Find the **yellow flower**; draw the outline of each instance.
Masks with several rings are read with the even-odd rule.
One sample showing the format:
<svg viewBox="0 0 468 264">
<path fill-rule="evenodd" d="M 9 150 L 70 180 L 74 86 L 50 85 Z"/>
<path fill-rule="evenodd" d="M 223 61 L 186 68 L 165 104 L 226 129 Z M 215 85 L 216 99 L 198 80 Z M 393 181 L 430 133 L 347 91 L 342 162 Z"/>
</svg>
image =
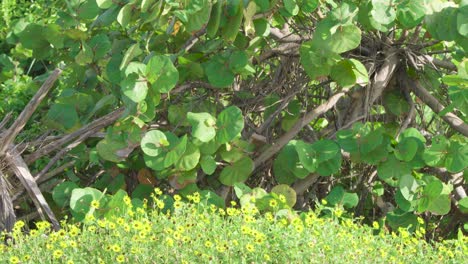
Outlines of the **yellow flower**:
<svg viewBox="0 0 468 264">
<path fill-rule="evenodd" d="M 245 247 L 248 252 L 253 252 L 254 250 L 254 246 L 253 245 L 249 243 L 249 245 L 248 243 Z"/>
<path fill-rule="evenodd" d="M 327 205 L 328 202 L 324 199 L 322 199 L 321 202 L 323 205 Z"/>
<path fill-rule="evenodd" d="M 158 188 L 155 188 L 154 191 L 157 196 L 158 196 L 162 195 L 162 191 Z"/>
<path fill-rule="evenodd" d="M 163 209 L 165 205 L 163 201 L 158 199 L 157 201 L 156 199 L 156 205 L 159 209 Z"/>
<path fill-rule="evenodd" d="M 30 258 L 30 255 L 25 255 L 24 257 L 23 255 L 23 260 L 26 261 L 30 260 L 31 256 Z"/>
<path fill-rule="evenodd" d="M 70 247 L 75 248 L 77 247 L 77 243 L 74 241 L 70 241 L 69 243 Z"/>
<path fill-rule="evenodd" d="M 131 205 L 131 200 L 129 196 L 125 196 L 123 199 L 124 203 L 129 206 Z"/>
<path fill-rule="evenodd" d="M 212 246 L 213 245 L 211 241 L 205 241 L 204 245 L 208 248 L 211 248 Z"/>
<path fill-rule="evenodd" d="M 177 201 L 181 201 L 181 196 L 177 194 L 175 195 L 174 196 L 174 200 Z"/>
<path fill-rule="evenodd" d="M 269 255 L 268 254 L 264 254 L 264 260 L 266 261 L 270 261 L 271 259 Z"/>
<path fill-rule="evenodd" d="M 271 199 L 269 202 L 270 207 L 276 208 L 278 206 L 278 202 L 274 199 Z"/>
<path fill-rule="evenodd" d="M 16 256 L 12 256 L 11 258 L 10 256 L 10 263 L 15 263 L 13 264 L 20 263 L 20 259 L 17 257 Z"/>
<path fill-rule="evenodd" d="M 67 264 L 74 264 L 73 260 L 69 260 L 68 259 Z"/>
<path fill-rule="evenodd" d="M 121 254 L 122 255 L 118 255 L 116 258 L 116 261 L 119 263 L 121 263 L 125 261 L 125 256 Z"/>
<path fill-rule="evenodd" d="M 116 252 L 120 252 L 121 251 L 121 247 L 118 245 L 115 244 L 111 246 L 112 251 Z"/>
<path fill-rule="evenodd" d="M 98 209 L 100 205 L 99 201 L 95 200 L 94 199 L 91 203 L 91 207 L 97 209 Z"/>
<path fill-rule="evenodd" d="M 238 204 L 234 201 L 231 201 L 230 203 L 232 207 L 236 206 Z"/>
<path fill-rule="evenodd" d="M 167 239 L 166 237 L 166 242 L 167 246 L 172 247 L 174 244 L 174 240 L 173 239 L 168 237 Z"/>
<path fill-rule="evenodd" d="M 286 202 L 286 197 L 282 194 L 279 195 L 279 200 L 284 203 Z"/>
<path fill-rule="evenodd" d="M 378 222 L 376 221 L 374 221 L 373 224 L 373 228 L 375 229 L 379 229 L 379 227 L 380 227 Z"/>
<path fill-rule="evenodd" d="M 182 207 L 182 202 L 180 200 L 176 200 L 174 203 L 174 208 L 178 209 Z"/>
<path fill-rule="evenodd" d="M 53 253 L 53 257 L 56 259 L 57 259 L 63 256 L 63 251 L 59 250 L 55 250 Z"/>
</svg>

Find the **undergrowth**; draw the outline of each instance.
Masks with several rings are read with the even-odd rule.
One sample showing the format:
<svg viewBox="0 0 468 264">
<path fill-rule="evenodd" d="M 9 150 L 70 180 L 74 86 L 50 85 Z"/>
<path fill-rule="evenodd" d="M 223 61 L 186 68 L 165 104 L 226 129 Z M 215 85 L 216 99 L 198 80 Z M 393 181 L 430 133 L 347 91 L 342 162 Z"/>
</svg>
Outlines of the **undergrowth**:
<svg viewBox="0 0 468 264">
<path fill-rule="evenodd" d="M 339 208 L 329 210 L 330 214 L 324 218 L 325 205 L 321 205 L 317 210 L 298 214 L 287 210 L 261 213 L 254 207 L 240 207 L 234 202 L 226 209 L 207 204 L 197 193 L 189 197 L 189 201 L 183 201 L 177 194 L 169 206 L 160 191 L 156 189 L 152 203 L 145 203 L 140 207 L 133 205 L 130 197 L 125 197 L 123 210 L 106 219 L 98 219 L 92 214 L 88 214 L 82 223 L 63 220 L 61 231 L 52 232 L 49 222 L 37 222 L 34 229 L 29 230 L 22 221 L 17 222 L 12 233 L 3 235 L 8 242 L 4 245 L 0 245 L 0 263 L 426 263 L 463 263 L 468 252 L 468 238 L 461 235 L 455 240 L 447 240 L 442 242 L 427 243 L 424 239 L 425 229 L 421 227 L 411 234 L 402 228 L 398 234 L 388 231 L 376 221 L 372 226 L 362 225 L 355 219 L 346 218 Z M 92 205 L 96 211 L 100 210 L 98 201 L 94 201 Z M 274 200 L 270 206 L 275 207 Z"/>
</svg>

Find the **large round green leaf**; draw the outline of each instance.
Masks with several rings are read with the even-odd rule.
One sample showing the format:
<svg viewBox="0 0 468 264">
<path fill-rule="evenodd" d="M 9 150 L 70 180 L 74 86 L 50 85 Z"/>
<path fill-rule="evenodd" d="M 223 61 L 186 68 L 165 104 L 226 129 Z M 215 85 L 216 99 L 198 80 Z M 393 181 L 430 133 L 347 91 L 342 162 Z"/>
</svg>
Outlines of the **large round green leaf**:
<svg viewBox="0 0 468 264">
<path fill-rule="evenodd" d="M 297 199 L 295 190 L 288 185 L 284 184 L 279 184 L 281 185 L 276 185 L 276 186 L 272 188 L 271 193 L 275 193 L 279 195 L 283 195 L 285 197 L 287 205 L 292 208 L 296 203 L 296 199 Z"/>
<path fill-rule="evenodd" d="M 146 80 L 135 74 L 131 74 L 131 75 L 124 79 L 121 83 L 121 87 L 123 94 L 129 98 L 131 100 L 136 103 L 138 103 L 142 101 L 146 98 L 148 92 L 148 88 Z"/>
<path fill-rule="evenodd" d="M 121 141 L 105 138 L 102 140 L 96 145 L 96 149 L 99 155 L 100 156 L 105 160 L 111 161 L 114 162 L 120 162 L 122 161 L 126 158 L 120 155 L 119 156 L 119 151 L 128 147 L 127 143 Z"/>
<path fill-rule="evenodd" d="M 367 84 L 369 80 L 367 71 L 364 65 L 358 61 L 354 59 L 344 59 L 337 64 L 332 67 L 331 72 L 331 77 L 342 87 L 348 87 L 352 86 L 356 84 L 363 86 Z"/>
<path fill-rule="evenodd" d="M 457 141 L 451 141 L 448 150 L 448 155 L 446 156 L 445 165 L 448 171 L 454 173 L 459 172 L 465 169 L 468 165 L 468 144 L 462 144 Z"/>
<path fill-rule="evenodd" d="M 400 191 L 402 195 L 406 200 L 411 201 L 412 201 L 417 190 L 419 186 L 417 182 L 413 176 L 409 174 L 404 174 L 406 175 L 401 176 L 399 181 L 399 185 Z"/>
<path fill-rule="evenodd" d="M 351 208 L 355 207 L 358 203 L 359 202 L 359 198 L 357 194 L 355 193 L 350 193 L 346 192 L 342 185 L 338 185 L 334 187 L 333 188 L 325 198 L 329 204 L 333 206 L 338 205 L 342 205 L 347 208 Z"/>
<path fill-rule="evenodd" d="M 437 167 L 441 165 L 441 164 L 444 160 L 448 151 L 447 152 L 448 144 L 449 144 L 447 140 L 444 136 L 435 136 L 432 140 L 432 144 L 430 148 L 426 149 L 425 150 L 423 154 L 423 158 L 427 165 L 434 167 Z"/>
<path fill-rule="evenodd" d="M 73 190 L 80 187 L 74 182 L 66 181 L 62 183 L 61 183 L 54 188 L 52 192 L 52 197 L 56 204 L 61 207 L 65 207 L 65 206 L 69 205 L 70 200 L 71 196 Z"/>
<path fill-rule="evenodd" d="M 208 113 L 196 113 L 188 112 L 187 117 L 188 122 L 192 125 L 192 135 L 196 138 L 203 142 L 208 142 L 213 139 L 216 135 L 215 124 L 216 126 L 216 120 L 213 116 Z"/>
<path fill-rule="evenodd" d="M 193 169 L 198 165 L 200 157 L 200 152 L 198 147 L 192 143 L 188 141 L 187 146 L 187 147 L 184 153 L 180 158 L 175 164 L 175 168 L 185 171 L 189 171 Z"/>
<path fill-rule="evenodd" d="M 401 177 L 405 175 L 411 175 L 411 170 L 406 162 L 401 162 L 392 155 L 389 155 L 386 160 L 380 163 L 377 168 L 377 171 L 379 178 L 392 186 L 397 186 L 398 183 Z"/>
<path fill-rule="evenodd" d="M 217 167 L 217 165 L 215 159 L 210 155 L 205 155 L 201 157 L 200 164 L 202 169 L 205 174 L 210 175 L 214 173 Z"/>
<path fill-rule="evenodd" d="M 361 30 L 356 25 L 350 24 L 349 25 L 339 26 L 329 39 L 327 39 L 330 50 L 335 53 L 341 53 L 352 50 L 358 47 L 361 42 Z"/>
<path fill-rule="evenodd" d="M 408 162 L 412 160 L 415 156 L 416 153 L 418 149 L 418 142 L 416 139 L 412 138 L 403 138 L 398 144 L 395 149 L 394 153 L 396 158 L 400 160 Z"/>
<path fill-rule="evenodd" d="M 75 220 L 80 221 L 84 220 L 85 216 L 89 213 L 94 212 L 95 208 L 91 206 L 91 201 L 99 201 L 103 196 L 103 192 L 93 188 L 87 187 L 85 188 L 77 188 L 73 190 L 71 195 L 70 202 L 70 208 Z"/>
<path fill-rule="evenodd" d="M 230 69 L 228 64 L 226 60 L 218 55 L 211 58 L 208 62 L 204 64 L 205 73 L 207 77 L 209 82 L 214 86 L 219 87 L 226 87 L 231 85 L 234 81 L 235 76 L 231 69 Z"/>
<path fill-rule="evenodd" d="M 161 154 L 164 150 L 163 148 L 168 146 L 169 142 L 166 136 L 162 131 L 157 130 L 153 130 L 148 132 L 147 132 L 141 141 L 141 147 L 143 151 L 146 155 L 155 157 Z"/>
<path fill-rule="evenodd" d="M 309 171 L 303 166 L 299 159 L 295 146 L 298 141 L 292 140 L 282 149 L 274 161 L 273 165 L 273 169 L 274 175 L 278 183 L 291 184 L 298 178 L 302 179 L 309 175 Z"/>
<path fill-rule="evenodd" d="M 168 93 L 174 88 L 177 83 L 179 79 L 179 73 L 168 56 L 161 55 L 154 56 L 148 61 L 146 69 L 146 76 L 148 80 L 152 85 L 152 87 L 155 91 L 159 91 L 161 93 Z"/>
<path fill-rule="evenodd" d="M 315 172 L 318 166 L 317 154 L 311 144 L 306 143 L 300 140 L 298 140 L 295 145 L 295 148 L 297 152 L 300 161 L 303 166 L 310 172 Z"/>
<path fill-rule="evenodd" d="M 452 41 L 456 39 L 458 35 L 457 26 L 457 18 L 458 12 L 457 8 L 451 7 L 447 7 L 438 12 L 434 13 L 425 17 L 425 24 L 428 31 L 432 36 L 432 37 L 436 39 L 448 41 Z"/>
<path fill-rule="evenodd" d="M 244 127 L 244 119 L 241 110 L 236 106 L 230 106 L 222 111 L 218 116 L 217 123 L 218 132 L 217 133 L 217 142 L 222 144 L 228 142 L 232 140 L 240 134 Z"/>
<path fill-rule="evenodd" d="M 425 13 L 424 0 L 403 0 L 398 3 L 397 8 L 397 12 L 396 14 L 398 22 L 405 28 L 412 28 L 416 26 L 423 20 Z"/>
<path fill-rule="evenodd" d="M 396 16 L 396 12 L 394 6 L 393 0 L 372 0 L 372 9 L 370 13 L 373 19 L 377 22 L 381 24 L 387 25 L 392 23 L 395 20 Z"/>
<path fill-rule="evenodd" d="M 244 182 L 249 176 L 252 172 L 254 168 L 254 164 L 252 160 L 248 157 L 243 157 L 243 158 L 224 168 L 221 172 L 219 179 L 221 183 L 228 186 L 232 186 L 236 183 L 240 182 Z"/>
</svg>

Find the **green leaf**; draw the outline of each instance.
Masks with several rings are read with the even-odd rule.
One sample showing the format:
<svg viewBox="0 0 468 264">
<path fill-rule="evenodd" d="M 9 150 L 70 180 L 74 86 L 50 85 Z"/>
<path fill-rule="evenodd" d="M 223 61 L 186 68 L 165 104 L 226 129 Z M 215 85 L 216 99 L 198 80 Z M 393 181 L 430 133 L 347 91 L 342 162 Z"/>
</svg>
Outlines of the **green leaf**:
<svg viewBox="0 0 468 264">
<path fill-rule="evenodd" d="M 236 106 L 230 106 L 225 109 L 218 115 L 217 122 L 217 126 L 218 130 L 217 135 L 217 142 L 222 144 L 228 142 L 232 140 L 240 134 L 244 127 L 244 119 L 241 110 Z"/>
<path fill-rule="evenodd" d="M 466 144 L 462 144 L 456 141 L 450 141 L 450 145 L 448 149 L 448 155 L 446 155 L 445 160 L 445 166 L 449 172 L 450 172 L 454 173 L 459 172 L 466 168 L 468 165 L 468 145 Z"/>
<path fill-rule="evenodd" d="M 186 150 L 180 159 L 176 162 L 175 167 L 178 169 L 185 171 L 189 171 L 193 169 L 198 165 L 200 157 L 200 153 L 199 148 L 192 143 L 188 141 Z"/>
<path fill-rule="evenodd" d="M 113 3 L 113 1 L 111 0 L 96 0 L 96 2 L 99 8 L 103 9 L 107 9 L 111 7 Z"/>
<path fill-rule="evenodd" d="M 79 18 L 84 19 L 91 19 L 96 18 L 100 11 L 96 1 L 92 0 L 87 0 L 89 1 L 83 1 L 83 2 L 78 8 L 76 11 L 77 14 Z"/>
<path fill-rule="evenodd" d="M 301 3 L 301 11 L 306 12 L 304 13 L 309 13 L 314 12 L 317 8 L 319 4 L 319 0 L 302 0 Z"/>
<path fill-rule="evenodd" d="M 448 144 L 449 144 L 446 138 L 442 136 L 435 136 L 432 140 L 432 144 L 430 148 L 426 149 L 425 150 L 423 154 L 423 158 L 427 165 L 433 167 L 439 167 L 444 160 L 448 151 L 447 152 Z"/>
<path fill-rule="evenodd" d="M 358 47 L 361 42 L 361 30 L 355 25 L 350 24 L 350 25 L 339 26 L 336 30 L 336 32 L 331 35 L 329 39 L 325 40 L 330 42 L 328 44 L 331 51 L 337 53 L 341 53 L 352 50 Z M 358 69 L 358 70 L 362 72 L 362 69 Z"/>
<path fill-rule="evenodd" d="M 215 171 L 217 167 L 215 159 L 210 155 L 205 155 L 201 157 L 200 163 L 201 167 L 204 173 L 208 175 L 212 175 Z"/>
<path fill-rule="evenodd" d="M 76 184 L 76 183 L 68 181 L 64 181 L 66 182 L 61 183 L 54 188 L 52 192 L 52 197 L 55 203 L 62 208 L 69 205 L 70 200 L 71 196 L 73 190 L 80 187 Z"/>
<path fill-rule="evenodd" d="M 170 144 L 166 136 L 162 131 L 157 130 L 153 130 L 148 132 L 147 132 L 141 141 L 141 147 L 144 153 L 149 156 L 155 157 L 162 154 L 164 151 L 164 147 L 166 147 Z"/>
<path fill-rule="evenodd" d="M 307 74 L 313 79 L 322 76 L 326 76 L 330 74 L 333 65 L 341 59 L 339 55 L 328 50 L 322 48 L 314 41 L 305 42 L 301 45 L 300 52 L 300 60 Z"/>
<path fill-rule="evenodd" d="M 284 6 L 284 7 L 288 13 L 292 15 L 292 16 L 296 16 L 299 12 L 299 6 L 297 4 L 296 0 L 283 0 Z"/>
<path fill-rule="evenodd" d="M 461 199 L 458 202 L 458 206 L 461 212 L 466 214 L 467 212 L 468 214 L 468 197 L 465 197 Z"/>
<path fill-rule="evenodd" d="M 136 103 L 138 103 L 142 101 L 146 98 L 148 92 L 148 88 L 147 83 L 145 79 L 135 74 L 133 74 L 125 78 L 121 83 L 121 87 L 123 94 L 129 98 L 131 100 Z"/>
<path fill-rule="evenodd" d="M 248 57 L 246 52 L 241 50 L 239 51 L 234 51 L 231 55 L 229 59 L 229 68 L 234 72 L 240 72 L 248 63 Z"/>
<path fill-rule="evenodd" d="M 89 213 L 93 213 L 95 209 L 94 207 L 91 207 L 91 201 L 99 201 L 103 196 L 102 192 L 93 188 L 87 187 L 85 188 L 77 188 L 73 190 L 71 195 L 70 202 L 70 208 L 75 220 L 80 221 L 84 220 L 86 215 Z"/>
<path fill-rule="evenodd" d="M 219 55 L 214 55 L 209 61 L 204 64 L 204 70 L 210 84 L 217 87 L 226 87 L 232 85 L 235 76 L 229 67 L 229 63 L 228 63 Z"/>
<path fill-rule="evenodd" d="M 344 59 L 337 64 L 332 67 L 331 72 L 331 77 L 342 87 L 349 87 L 358 84 L 364 86 L 369 82 L 367 70 L 364 65 L 358 61 L 354 59 Z"/>
<path fill-rule="evenodd" d="M 283 195 L 286 199 L 286 204 L 290 207 L 292 208 L 296 203 L 296 193 L 294 189 L 289 186 L 285 184 L 279 184 L 281 185 L 276 185 L 276 186 L 272 188 L 271 193 L 274 193 L 279 195 Z"/>
<path fill-rule="evenodd" d="M 159 91 L 161 93 L 168 93 L 174 88 L 177 83 L 179 79 L 179 73 L 173 64 L 169 57 L 161 55 L 154 56 L 148 61 L 146 69 L 146 76 L 148 80 L 152 85 L 152 87 L 155 91 Z"/>
<path fill-rule="evenodd" d="M 139 43 L 136 43 L 134 44 L 128 48 L 124 55 L 124 56 L 119 67 L 120 70 L 124 70 L 130 63 L 133 59 L 141 54 L 142 54 L 142 49 L 141 51 Z M 132 70 L 130 71 L 133 73 L 142 74 L 142 72 L 136 72 Z M 128 75 L 128 71 L 126 69 L 126 75 Z M 136 64 L 139 65 L 144 65 L 142 64 Z"/>
<path fill-rule="evenodd" d="M 216 120 L 213 116 L 208 113 L 196 113 L 188 112 L 187 117 L 188 122 L 192 125 L 192 135 L 196 138 L 203 142 L 208 142 L 212 140 L 216 135 L 215 124 L 216 126 Z"/>
<path fill-rule="evenodd" d="M 451 86 L 453 87 L 449 87 L 448 92 L 453 105 L 466 116 L 467 114 L 468 116 L 468 87 L 455 87 Z M 462 82 L 468 83 L 468 78 L 464 78 Z"/>
<path fill-rule="evenodd" d="M 400 227 L 405 228 L 409 228 L 410 231 L 416 229 L 418 225 L 418 223 L 417 216 L 412 212 L 407 212 L 400 209 L 398 209 L 391 212 L 390 212 L 386 215 L 388 222 L 389 226 L 394 230 L 396 230 Z"/>
<path fill-rule="evenodd" d="M 405 138 L 400 141 L 396 147 L 394 153 L 396 158 L 400 160 L 408 162 L 412 160 L 415 156 L 418 149 L 418 141 L 413 138 Z"/>
<path fill-rule="evenodd" d="M 295 147 L 296 150 L 300 161 L 303 166 L 310 172 L 315 172 L 318 166 L 318 162 L 317 157 L 315 150 L 312 146 L 311 144 L 308 144 L 300 140 L 296 142 Z"/>
<path fill-rule="evenodd" d="M 411 175 L 411 170 L 406 162 L 401 162 L 392 155 L 389 155 L 387 160 L 380 163 L 377 168 L 377 171 L 379 178 L 392 186 L 396 186 L 402 176 L 407 175 Z"/>
<path fill-rule="evenodd" d="M 118 14 L 117 19 L 118 23 L 123 27 L 127 27 L 130 21 L 132 15 L 132 11 L 133 5 L 134 4 L 128 3 L 121 8 Z"/>
<path fill-rule="evenodd" d="M 87 44 L 83 42 L 81 45 L 81 48 L 77 55 L 75 57 L 75 62 L 79 65 L 83 66 L 92 62 L 94 57 L 93 53 L 91 49 Z"/>
<path fill-rule="evenodd" d="M 397 14 L 396 12 L 397 19 L 402 26 L 402 27 L 407 29 L 412 28 L 418 25 L 423 19 L 425 15 L 425 9 L 423 0 L 403 0 L 398 3 L 397 8 Z"/>
<path fill-rule="evenodd" d="M 468 37 L 468 18 L 467 20 L 468 14 L 468 6 L 466 5 L 464 6 L 459 8 L 457 16 L 457 29 L 459 34 L 465 37 Z"/>
<path fill-rule="evenodd" d="M 448 195 L 440 195 L 430 200 L 428 205 L 427 210 L 437 215 L 445 215 L 449 213 L 451 208 L 451 203 L 450 196 Z"/>
<path fill-rule="evenodd" d="M 291 184 L 298 178 L 302 179 L 309 175 L 309 171 L 303 166 L 299 159 L 295 146 L 298 141 L 292 140 L 282 149 L 274 161 L 273 165 L 273 169 L 274 175 L 278 183 Z"/>
<path fill-rule="evenodd" d="M 400 191 L 402 195 L 406 200 L 411 201 L 413 200 L 414 196 L 419 185 L 413 176 L 409 174 L 404 174 L 406 175 L 401 176 L 399 181 L 399 185 Z"/>
<path fill-rule="evenodd" d="M 165 157 L 164 155 L 156 156 L 150 156 L 146 154 L 144 154 L 144 159 L 146 166 L 156 171 L 161 171 L 165 169 Z"/>
<path fill-rule="evenodd" d="M 244 182 L 249 176 L 252 172 L 254 168 L 254 164 L 252 160 L 248 157 L 243 157 L 243 158 L 224 168 L 221 172 L 219 179 L 220 182 L 228 186 L 232 186 L 236 183 L 240 182 Z"/>
<path fill-rule="evenodd" d="M 334 187 L 333 188 L 325 198 L 330 205 L 334 206 L 338 205 L 342 205 L 347 208 L 352 208 L 356 206 L 358 204 L 359 200 L 358 195 L 354 193 L 350 193 L 346 192 L 342 185 L 338 185 Z"/>
<path fill-rule="evenodd" d="M 120 155 L 119 156 L 119 151 L 127 148 L 128 146 L 125 142 L 114 140 L 107 138 L 105 138 L 99 142 L 96 146 L 96 149 L 99 155 L 100 156 L 105 160 L 111 161 L 117 163 L 122 161 L 126 158 Z"/>
<path fill-rule="evenodd" d="M 168 138 L 170 143 L 167 154 L 166 154 L 164 162 L 164 167 L 166 168 L 177 162 L 182 156 L 185 152 L 187 148 L 187 141 L 188 143 L 187 135 L 184 135 L 180 141 L 175 135 L 170 135 L 168 131 L 165 134 L 167 138 Z"/>
<path fill-rule="evenodd" d="M 433 38 L 440 40 L 451 41 L 455 40 L 458 36 L 457 25 L 457 17 L 458 13 L 456 8 L 452 7 L 446 7 L 440 11 L 426 16 L 425 19 L 425 24 L 426 28 Z"/>
<path fill-rule="evenodd" d="M 48 112 L 46 118 L 47 116 L 48 121 L 52 123 L 56 127 L 62 128 L 64 130 L 68 130 L 74 127 L 79 123 L 79 119 L 78 114 L 74 106 L 75 105 L 67 104 L 57 103 L 52 105 Z"/>
<path fill-rule="evenodd" d="M 370 13 L 373 19 L 377 22 L 381 24 L 386 25 L 390 24 L 395 20 L 396 16 L 396 12 L 393 6 L 393 1 L 391 0 L 372 0 L 372 5 L 373 7 Z"/>
</svg>

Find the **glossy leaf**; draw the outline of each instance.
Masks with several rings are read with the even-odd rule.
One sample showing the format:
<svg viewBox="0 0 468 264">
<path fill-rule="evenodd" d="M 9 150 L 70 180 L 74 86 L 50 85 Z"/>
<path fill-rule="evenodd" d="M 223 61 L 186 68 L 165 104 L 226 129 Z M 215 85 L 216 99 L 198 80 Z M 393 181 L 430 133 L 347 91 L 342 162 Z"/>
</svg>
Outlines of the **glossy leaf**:
<svg viewBox="0 0 468 264">
<path fill-rule="evenodd" d="M 225 185 L 232 186 L 236 183 L 240 182 L 244 182 L 249 176 L 254 169 L 254 165 L 252 160 L 248 156 L 241 159 L 226 167 L 222 170 L 219 178 L 220 182 Z"/>
</svg>

